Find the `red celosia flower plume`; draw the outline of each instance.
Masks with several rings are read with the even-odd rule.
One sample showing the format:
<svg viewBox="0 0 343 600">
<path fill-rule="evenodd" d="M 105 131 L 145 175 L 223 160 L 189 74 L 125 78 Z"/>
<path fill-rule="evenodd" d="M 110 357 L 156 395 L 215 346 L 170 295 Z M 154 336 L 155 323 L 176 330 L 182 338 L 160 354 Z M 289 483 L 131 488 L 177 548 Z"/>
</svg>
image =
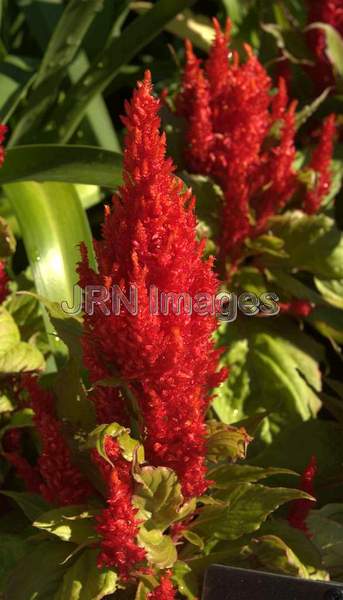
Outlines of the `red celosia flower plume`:
<svg viewBox="0 0 343 600">
<path fill-rule="evenodd" d="M 326 52 L 327 46 L 325 32 L 319 28 L 310 28 L 307 33 L 307 38 L 308 44 L 313 53 L 315 60 L 315 65 L 308 69 L 314 80 L 319 91 L 335 84 L 335 80 L 332 66 Z M 309 11 L 308 18 L 308 24 L 320 22 L 327 23 L 336 29 L 342 37 L 343 35 L 343 9 L 342 0 L 308 0 Z"/>
<path fill-rule="evenodd" d="M 330 189 L 332 179 L 331 164 L 334 138 L 336 131 L 336 119 L 334 113 L 326 118 L 323 125 L 319 142 L 313 153 L 309 166 L 315 173 L 316 179 L 313 189 L 308 190 L 304 202 L 304 210 L 309 214 L 314 214 L 318 211 L 323 200 L 328 193 Z"/>
<path fill-rule="evenodd" d="M 132 569 L 145 558 L 145 551 L 137 545 L 135 539 L 138 533 L 139 523 L 136 519 L 137 509 L 133 508 L 131 501 L 132 495 L 132 465 L 122 457 L 121 450 L 117 441 L 107 435 L 105 444 L 105 448 L 108 458 L 112 463 L 113 467 L 95 452 L 93 455 L 94 461 L 98 466 L 106 483 L 108 496 L 107 508 L 103 510 L 97 519 L 98 523 L 97 530 L 101 535 L 101 549 L 98 559 L 99 568 L 115 566 L 119 571 L 120 576 L 124 579 L 128 579 Z"/>
<path fill-rule="evenodd" d="M 306 524 L 306 520 L 310 512 L 314 505 L 313 501 L 304 499 L 292 501 L 288 516 L 288 520 L 291 526 L 301 530 L 308 535 L 310 535 Z M 314 481 L 317 471 L 317 460 L 315 456 L 312 456 L 311 460 L 301 476 L 300 484 L 299 488 L 314 497 Z"/>
<path fill-rule="evenodd" d="M 165 136 L 160 134 L 159 101 L 152 96 L 150 74 L 146 73 L 144 81 L 138 85 L 131 103 L 126 105 L 126 116 L 123 120 L 127 128 L 124 158 L 124 185 L 114 197 L 112 212 L 106 211 L 102 242 L 95 243 L 99 272 L 95 273 L 88 266 L 85 249 L 79 271 L 81 287 L 95 282 L 109 286 L 117 285 L 128 297 L 130 283 L 135 285 L 138 298 L 137 314 L 133 315 L 123 307 L 119 316 L 114 314 L 107 316 L 98 308 L 93 315 L 85 315 L 84 351 L 92 382 L 103 368 L 107 377 L 115 373 L 123 379 L 138 403 L 142 415 L 141 432 L 149 461 L 154 465 L 163 465 L 174 469 L 180 478 L 185 497 L 201 495 L 207 488 L 205 468 L 205 413 L 209 404 L 209 390 L 220 382 L 221 376 L 216 373 L 218 355 L 210 338 L 216 327 L 215 315 L 202 316 L 196 311 L 189 312 L 181 307 L 181 311 L 167 310 L 167 314 L 154 311 L 151 302 L 151 290 L 158 288 L 159 293 L 176 294 L 188 293 L 193 299 L 198 293 L 216 294 L 217 282 L 211 269 L 212 261 L 202 261 L 202 247 L 196 240 L 195 229 L 194 200 L 189 191 L 183 191 L 183 182 L 173 175 L 173 162 L 165 157 Z"/>
<path fill-rule="evenodd" d="M 193 172 L 211 175 L 222 187 L 225 198 L 222 216 L 222 228 L 220 242 L 220 252 L 223 262 L 228 256 L 233 263 L 239 256 L 246 237 L 260 233 L 271 216 L 284 207 L 294 193 L 296 180 L 293 164 L 295 156 L 294 138 L 295 134 L 295 103 L 289 106 L 285 82 L 281 80 L 278 94 L 272 100 L 271 91 L 271 80 L 249 46 L 245 46 L 247 60 L 241 65 L 235 52 L 230 60 L 228 48 L 230 29 L 229 21 L 224 34 L 220 29 L 218 22 L 214 20 L 216 36 L 208 58 L 203 69 L 193 52 L 189 41 L 186 46 L 186 64 L 179 93 L 176 99 L 176 111 L 186 119 L 186 147 L 185 156 L 188 168 Z M 256 229 L 253 224 L 255 212 Z"/>
<path fill-rule="evenodd" d="M 54 400 L 51 393 L 41 388 L 33 376 L 23 376 L 23 387 L 28 391 L 30 403 L 35 413 L 34 422 L 41 441 L 41 450 L 37 465 L 42 481 L 40 487 L 40 492 L 47 501 L 60 505 L 81 504 L 92 494 L 92 489 L 85 478 L 73 464 L 71 454 L 63 435 L 61 423 L 54 414 Z"/>
<path fill-rule="evenodd" d="M 176 591 L 172 583 L 171 579 L 172 573 L 169 571 L 161 578 L 159 586 L 147 595 L 148 600 L 174 600 L 175 598 Z"/>
</svg>

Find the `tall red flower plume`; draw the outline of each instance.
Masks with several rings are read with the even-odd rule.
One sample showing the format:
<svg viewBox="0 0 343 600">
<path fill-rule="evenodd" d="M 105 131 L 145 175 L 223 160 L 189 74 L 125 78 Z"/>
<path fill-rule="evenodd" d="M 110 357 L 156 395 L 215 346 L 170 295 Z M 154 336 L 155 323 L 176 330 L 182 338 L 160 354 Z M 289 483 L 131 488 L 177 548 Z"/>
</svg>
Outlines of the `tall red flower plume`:
<svg viewBox="0 0 343 600">
<path fill-rule="evenodd" d="M 222 229 L 219 243 L 222 262 L 229 257 L 232 263 L 236 261 L 246 238 L 261 232 L 270 217 L 285 206 L 294 192 L 296 179 L 293 167 L 295 155 L 294 139 L 295 133 L 295 103 L 289 106 L 285 82 L 281 79 L 279 91 L 272 101 L 271 90 L 271 80 L 249 46 L 245 46 L 247 60 L 241 65 L 235 52 L 230 59 L 228 44 L 230 33 L 229 20 L 225 32 L 221 31 L 218 21 L 214 20 L 215 40 L 203 69 L 193 52 L 190 42 L 186 44 L 186 64 L 182 80 L 180 92 L 176 98 L 176 111 L 186 119 L 186 147 L 185 156 L 188 168 L 193 172 L 210 175 L 221 185 L 225 198 L 222 216 Z M 256 228 L 252 225 L 255 217 Z M 278 138 L 274 130 L 279 130 Z"/>
<path fill-rule="evenodd" d="M 323 125 L 319 142 L 313 153 L 309 166 L 315 172 L 316 180 L 314 188 L 308 191 L 305 197 L 304 204 L 304 210 L 309 214 L 313 214 L 318 211 L 323 200 L 328 193 L 330 189 L 332 179 L 331 164 L 333 149 L 334 138 L 336 131 L 336 119 L 334 113 L 326 118 Z"/>
<path fill-rule="evenodd" d="M 161 579 L 159 586 L 152 591 L 148 595 L 148 600 L 174 600 L 175 598 L 176 591 L 172 584 L 171 577 L 172 574 L 169 570 Z"/>
<path fill-rule="evenodd" d="M 313 53 L 316 64 L 308 69 L 319 91 L 323 91 L 326 88 L 335 84 L 335 79 L 332 66 L 326 52 L 326 39 L 325 32 L 319 28 L 310 28 L 307 33 L 307 38 L 308 44 Z M 343 9 L 342 0 L 308 0 L 309 11 L 308 16 L 308 25 L 319 22 L 327 23 L 333 27 L 343 36 Z"/>
<path fill-rule="evenodd" d="M 314 506 L 313 501 L 304 499 L 292 501 L 289 511 L 288 520 L 291 526 L 300 530 L 309 535 L 309 532 L 306 524 L 306 520 L 311 510 Z M 309 495 L 314 496 L 314 481 L 317 471 L 317 460 L 315 456 L 312 456 L 311 460 L 301 476 L 300 485 L 300 489 L 308 493 Z"/>
<path fill-rule="evenodd" d="M 134 284 L 138 298 L 137 315 L 131 314 L 124 306 L 119 314 L 106 314 L 97 306 L 93 315 L 85 315 L 84 355 L 92 381 L 117 374 L 126 382 L 129 393 L 134 396 L 139 406 L 143 421 L 138 424 L 150 464 L 171 467 L 178 474 L 186 497 L 201 495 L 207 489 L 205 462 L 205 413 L 209 404 L 209 392 L 222 378 L 216 371 L 219 354 L 214 350 L 211 336 L 216 327 L 215 315 L 202 316 L 199 311 L 193 310 L 191 314 L 181 306 L 180 315 L 169 306 L 166 315 L 152 309 L 151 290 L 157 288 L 160 294 L 189 294 L 192 299 L 199 293 L 216 294 L 217 281 L 211 269 L 212 261 L 202 261 L 202 246 L 196 241 L 194 203 L 190 191 L 183 191 L 183 182 L 173 175 L 174 165 L 165 155 L 166 142 L 164 134 L 160 135 L 159 101 L 153 97 L 150 75 L 147 71 L 144 81 L 139 83 L 131 102 L 126 104 L 126 116 L 122 119 L 127 128 L 124 158 L 124 185 L 114 197 L 112 211 L 106 210 L 102 241 L 95 244 L 99 272 L 95 273 L 88 265 L 86 252 L 83 247 L 83 260 L 79 269 L 81 287 L 91 284 L 110 286 L 115 285 L 129 296 L 129 284 Z M 113 400 L 117 413 L 121 401 L 125 410 L 125 393 L 121 390 Z"/>
<path fill-rule="evenodd" d="M 40 485 L 40 492 L 47 501 L 59 505 L 79 504 L 85 502 L 92 492 L 90 485 L 80 472 L 72 463 L 71 453 L 63 436 L 61 422 L 56 419 L 54 408 L 54 400 L 52 394 L 39 386 L 35 378 L 31 376 L 23 376 L 23 384 L 29 395 L 30 403 L 35 413 L 34 422 L 41 441 L 41 450 L 37 465 L 42 481 Z"/>
</svg>

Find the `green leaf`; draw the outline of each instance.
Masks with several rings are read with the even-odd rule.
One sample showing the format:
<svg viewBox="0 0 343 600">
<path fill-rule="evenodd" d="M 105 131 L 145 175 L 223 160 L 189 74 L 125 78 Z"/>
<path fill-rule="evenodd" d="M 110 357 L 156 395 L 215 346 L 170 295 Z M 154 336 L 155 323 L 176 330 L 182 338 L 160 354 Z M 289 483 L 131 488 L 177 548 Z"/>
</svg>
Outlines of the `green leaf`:
<svg viewBox="0 0 343 600">
<path fill-rule="evenodd" d="M 50 533 L 60 538 L 61 540 L 78 544 L 89 544 L 95 541 L 98 537 L 95 530 L 95 517 L 99 511 L 88 507 L 80 505 L 81 506 L 68 506 L 50 510 L 39 515 L 33 523 L 33 526 L 39 529 Z"/>
<path fill-rule="evenodd" d="M 121 67 L 128 62 L 147 44 L 179 13 L 192 3 L 192 0 L 174 0 L 171 4 L 170 0 L 159 0 L 150 11 L 140 16 L 128 25 L 118 38 L 114 38 L 98 56 L 96 60 L 85 73 L 81 79 L 76 83 L 52 116 L 51 121 L 58 137 L 57 141 L 64 143 L 69 140 L 75 131 L 92 99 L 106 88 L 118 73 Z"/>
<path fill-rule="evenodd" d="M 6 258 L 14 254 L 16 247 L 16 240 L 8 224 L 4 219 L 0 217 L 0 258 Z"/>
<path fill-rule="evenodd" d="M 37 126 L 42 115 L 54 100 L 60 84 L 66 72 L 69 65 L 78 51 L 85 35 L 98 10 L 102 8 L 103 0 L 85 0 L 81 3 L 77 0 L 71 0 L 64 10 L 51 36 L 41 64 L 34 81 L 33 91 L 29 96 L 26 109 L 21 120 L 17 126 L 11 143 L 21 137 L 31 128 Z"/>
<path fill-rule="evenodd" d="M 35 494 L 25 492 L 3 491 L 2 489 L 1 493 L 15 501 L 30 521 L 34 521 L 40 515 L 45 512 L 50 508 L 49 504 L 40 496 Z"/>
<path fill-rule="evenodd" d="M 97 566 L 97 549 L 86 549 L 69 570 L 64 574 L 63 582 L 54 597 L 54 600 L 100 600 L 116 591 L 118 577 L 115 571 L 108 569 L 99 569 Z"/>
<path fill-rule="evenodd" d="M 2 123 L 6 123 L 15 111 L 21 101 L 25 96 L 34 77 L 35 60 L 15 55 L 8 54 L 0 64 L 0 87 L 1 91 L 0 108 L 0 118 Z"/>
<path fill-rule="evenodd" d="M 249 461 L 255 465 L 266 467 L 277 465 L 285 468 L 289 468 L 299 473 L 304 471 L 312 455 L 317 456 L 318 472 L 315 482 L 316 486 L 316 496 L 319 502 L 336 502 L 342 497 L 343 489 L 342 465 L 343 461 L 343 448 L 341 442 L 343 430 L 342 426 L 332 421 L 317 420 L 313 419 L 309 421 L 285 428 L 269 447 L 265 448 L 258 456 Z M 283 485 L 288 482 L 283 477 Z"/>
<path fill-rule="evenodd" d="M 134 476 L 137 482 L 133 499 L 133 503 L 147 518 L 146 527 L 164 530 L 172 523 L 185 517 L 185 509 L 188 505 L 183 505 L 184 501 L 181 491 L 181 486 L 174 471 L 165 467 L 155 467 L 148 466 L 140 468 Z M 190 508 L 196 508 L 191 506 Z"/>
<path fill-rule="evenodd" d="M 339 77 L 343 78 L 343 40 L 341 36 L 336 28 L 327 23 L 316 22 L 311 24 L 307 29 L 312 29 L 316 28 L 320 29 L 324 32 L 326 40 L 326 53 L 328 58 L 332 65 L 335 72 Z"/>
<path fill-rule="evenodd" d="M 54 391 L 57 399 L 56 404 L 56 411 L 58 416 L 72 424 L 77 428 L 80 428 L 85 431 L 90 431 L 95 428 L 96 420 L 95 411 L 93 403 L 88 398 L 80 373 L 80 366 L 75 358 L 72 355 L 65 366 L 59 370 L 54 383 Z"/>
<path fill-rule="evenodd" d="M 325 568 L 327 568 L 334 579 L 343 579 L 343 504 L 329 504 L 318 510 L 311 511 L 307 521 L 307 525 L 311 533 L 312 541 L 320 551 Z"/>
<path fill-rule="evenodd" d="M 178 560 L 173 567 L 173 580 L 176 585 L 180 593 L 189 600 L 197 600 L 198 596 L 198 583 L 197 578 L 193 575 L 191 567 L 185 562 Z"/>
<path fill-rule="evenodd" d="M 11 148 L 7 151 L 6 160 L 0 172 L 0 185 L 17 182 L 29 181 L 46 182 L 46 181 L 97 185 L 112 189 L 118 186 L 122 180 L 122 156 L 117 153 L 95 147 L 72 145 L 68 146 L 49 144 L 44 145 L 25 145 Z M 67 187 L 60 189 L 59 195 L 65 193 Z M 59 189 L 56 188 L 56 195 Z"/>
<path fill-rule="evenodd" d="M 258 530 L 267 517 L 285 503 L 300 498 L 311 498 L 306 494 L 298 490 L 286 488 L 269 488 L 259 484 L 241 483 L 232 490 L 228 496 L 225 491 L 227 503 L 222 506 L 208 505 L 199 510 L 199 516 L 192 529 L 201 536 L 212 539 L 235 540 L 244 535 Z"/>
<path fill-rule="evenodd" d="M 157 529 L 148 530 L 143 526 L 141 526 L 139 533 L 137 537 L 139 545 L 143 547 L 146 551 L 148 561 L 158 568 L 161 569 L 171 568 L 177 559 L 177 552 L 173 542 L 170 536 L 163 535 L 161 531 Z"/>
<path fill-rule="evenodd" d="M 4 595 L 4 600 L 54 600 L 57 591 L 60 585 L 61 580 L 68 568 L 66 561 L 70 555 L 71 551 L 69 544 L 49 540 L 36 543 L 31 542 L 29 552 L 19 561 L 7 580 Z"/>
<path fill-rule="evenodd" d="M 343 279 L 335 279 L 337 280 L 329 279 L 323 279 L 315 278 L 315 283 L 318 290 L 324 299 L 332 305 L 338 308 L 343 309 Z"/>
<path fill-rule="evenodd" d="M 207 427 L 207 457 L 209 461 L 215 463 L 222 460 L 228 460 L 234 462 L 238 460 L 246 458 L 247 448 L 252 439 L 247 433 L 244 428 L 237 428 L 223 424 L 215 420 L 211 420 L 206 423 Z"/>
<path fill-rule="evenodd" d="M 308 578 L 309 576 L 306 568 L 288 545 L 281 539 L 274 535 L 265 535 L 254 539 L 251 543 L 251 547 L 254 554 L 254 558 L 260 566 L 266 570 L 296 577 Z"/>
<path fill-rule="evenodd" d="M 18 328 L 10 314 L 2 307 L 0 307 L 0 373 L 5 374 L 34 371 L 38 371 L 44 369 L 44 358 L 40 351 L 32 344 L 20 341 L 20 334 Z"/>
<path fill-rule="evenodd" d="M 108 462 L 113 466 L 107 455 L 105 447 L 106 435 L 117 439 L 119 445 L 123 456 L 127 461 L 132 461 L 136 455 L 138 462 L 144 462 L 144 448 L 128 434 L 130 430 L 116 423 L 108 424 L 100 425 L 88 435 L 87 447 L 92 448 L 96 448 L 97 452 Z"/>
<path fill-rule="evenodd" d="M 4 585 L 10 572 L 12 571 L 16 564 L 25 554 L 28 550 L 28 543 L 21 535 L 7 534 L 1 533 L 0 554 L 0 592 L 4 590 Z"/>
<path fill-rule="evenodd" d="M 343 278 L 343 238 L 341 233 L 337 228 L 333 219 L 322 214 L 311 216 L 305 215 L 299 211 L 292 211 L 278 217 L 273 218 L 271 222 L 271 228 L 276 235 L 284 240 L 284 248 L 289 257 L 284 259 L 268 257 L 268 260 L 287 268 L 308 271 L 320 277 L 337 279 Z M 305 246 L 304 239 L 307 242 Z"/>
<path fill-rule="evenodd" d="M 225 464 L 209 469 L 208 474 L 208 478 L 212 481 L 214 481 L 214 488 L 224 489 L 233 485 L 231 484 L 250 483 L 255 483 L 264 479 L 279 475 L 296 475 L 296 473 L 288 469 L 276 468 L 271 467 L 265 468 L 247 465 L 246 464 L 232 465 Z"/>
<path fill-rule="evenodd" d="M 229 424 L 241 419 L 245 416 L 244 408 L 244 404 L 250 393 L 250 378 L 246 366 L 246 362 L 249 351 L 249 347 L 248 340 L 244 339 L 242 340 L 232 340 L 230 344 L 228 352 L 223 357 L 223 365 L 229 367 L 230 375 L 221 385 L 216 391 L 212 406 L 220 420 L 225 423 Z"/>
<path fill-rule="evenodd" d="M 330 88 L 327 88 L 314 100 L 309 104 L 304 106 L 300 112 L 296 113 L 296 126 L 298 130 L 303 124 L 305 124 L 308 120 L 317 110 L 326 99 L 330 92 Z"/>
</svg>

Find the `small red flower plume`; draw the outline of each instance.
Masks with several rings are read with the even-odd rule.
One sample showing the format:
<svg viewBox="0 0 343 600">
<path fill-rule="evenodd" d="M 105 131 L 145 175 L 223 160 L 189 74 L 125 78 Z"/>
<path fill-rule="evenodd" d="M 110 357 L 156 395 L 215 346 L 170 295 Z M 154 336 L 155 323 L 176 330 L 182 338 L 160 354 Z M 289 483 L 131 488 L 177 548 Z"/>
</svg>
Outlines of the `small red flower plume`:
<svg viewBox="0 0 343 600">
<path fill-rule="evenodd" d="M 161 579 L 159 586 L 147 595 L 148 600 L 174 600 L 176 596 L 176 591 L 172 583 L 171 578 L 172 574 L 169 570 Z"/>
<path fill-rule="evenodd" d="M 101 549 L 98 559 L 99 568 L 106 567 L 116 567 L 124 580 L 129 578 L 131 570 L 145 559 L 145 551 L 136 544 L 139 523 L 136 518 L 137 510 L 132 507 L 132 465 L 122 457 L 118 442 L 107 435 L 105 445 L 106 453 L 113 467 L 94 451 L 93 458 L 106 482 L 108 495 L 107 508 L 101 512 L 97 519 L 97 530 L 101 537 Z"/>
<path fill-rule="evenodd" d="M 150 464 L 171 467 L 178 474 L 186 497 L 201 495 L 207 489 L 205 462 L 205 414 L 210 401 L 210 391 L 223 377 L 216 372 L 219 355 L 214 349 L 211 337 L 216 328 L 215 315 L 202 316 L 194 310 L 190 315 L 186 310 L 154 311 L 151 304 L 151 289 L 157 289 L 159 293 L 180 295 L 185 293 L 194 299 L 197 293 L 215 295 L 218 284 L 212 269 L 212 260 L 202 261 L 202 246 L 196 241 L 196 221 L 194 213 L 194 199 L 189 191 L 184 191 L 182 182 L 173 173 L 174 167 L 171 160 L 165 156 L 166 143 L 164 134 L 160 135 L 159 100 L 152 95 L 151 75 L 147 71 L 144 81 L 139 83 L 131 102 L 126 104 L 126 116 L 122 119 L 127 128 L 124 157 L 124 185 L 114 197 L 112 210 L 106 209 L 102 240 L 95 244 L 99 273 L 89 269 L 86 251 L 82 248 L 83 260 L 79 268 L 81 286 L 104 284 L 110 290 L 115 285 L 129 297 L 129 286 L 134 284 L 138 299 L 137 314 L 132 314 L 123 307 L 119 315 L 113 314 L 106 315 L 99 308 L 85 317 L 84 356 L 92 381 L 118 374 L 126 383 L 126 392 L 121 389 L 116 395 L 108 398 L 115 415 L 120 411 L 120 402 L 127 419 L 127 392 L 138 404 L 142 418 L 138 424 Z M 103 396 L 101 412 L 105 408 Z"/>
<path fill-rule="evenodd" d="M 186 118 L 186 143 L 185 158 L 190 171 L 212 176 L 222 187 L 225 198 L 222 216 L 222 229 L 219 243 L 222 262 L 228 257 L 235 263 L 241 252 L 242 246 L 247 237 L 259 234 L 271 216 L 283 208 L 294 193 L 296 180 L 293 164 L 295 156 L 295 103 L 289 105 L 285 82 L 281 80 L 278 94 L 273 99 L 271 93 L 271 80 L 249 46 L 245 45 L 246 61 L 241 65 L 237 52 L 230 55 L 228 47 L 231 26 L 229 20 L 225 32 L 221 31 L 218 21 L 214 20 L 215 39 L 208 58 L 203 67 L 194 55 L 190 42 L 186 42 L 186 64 L 179 93 L 175 100 L 177 113 Z"/>
<path fill-rule="evenodd" d="M 5 155 L 5 150 L 3 146 L 3 143 L 5 139 L 6 134 L 8 130 L 8 128 L 6 125 L 0 124 L 0 167 L 1 167 L 4 161 Z"/>
<path fill-rule="evenodd" d="M 35 413 L 34 420 L 41 442 L 41 450 L 37 465 L 42 481 L 40 487 L 40 492 L 47 501 L 60 505 L 81 504 L 92 494 L 92 489 L 85 478 L 73 464 L 71 454 L 63 435 L 61 422 L 56 419 L 54 412 L 54 400 L 51 393 L 41 388 L 33 376 L 23 376 L 23 384 L 29 395 L 30 403 Z"/>
<path fill-rule="evenodd" d="M 309 535 L 309 532 L 306 524 L 306 520 L 311 510 L 314 506 L 313 500 L 300 499 L 292 502 L 290 508 L 288 516 L 288 520 L 291 526 L 300 530 Z M 314 481 L 317 471 L 317 460 L 315 456 L 312 456 L 311 460 L 301 476 L 300 485 L 300 489 L 305 492 L 314 497 Z"/>
<path fill-rule="evenodd" d="M 322 129 L 319 143 L 313 153 L 309 166 L 315 173 L 316 177 L 316 181 L 313 189 L 307 191 L 304 202 L 304 210 L 309 214 L 313 214 L 318 211 L 323 200 L 328 193 L 330 189 L 332 179 L 331 164 L 333 149 L 334 138 L 336 131 L 336 119 L 334 113 L 325 119 Z"/>
</svg>

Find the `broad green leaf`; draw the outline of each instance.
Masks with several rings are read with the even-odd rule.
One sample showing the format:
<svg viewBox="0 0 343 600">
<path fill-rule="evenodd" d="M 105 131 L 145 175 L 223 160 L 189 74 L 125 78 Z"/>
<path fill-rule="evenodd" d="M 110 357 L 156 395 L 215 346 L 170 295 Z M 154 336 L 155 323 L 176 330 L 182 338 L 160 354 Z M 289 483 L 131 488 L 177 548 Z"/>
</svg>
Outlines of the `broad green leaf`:
<svg viewBox="0 0 343 600">
<path fill-rule="evenodd" d="M 308 271 L 320 277 L 326 278 L 339 279 L 343 277 L 343 239 L 342 235 L 331 218 L 321 214 L 310 216 L 304 214 L 299 211 L 293 211 L 272 219 L 270 224 L 274 234 L 284 240 L 284 249 L 288 255 L 286 259 L 268 257 L 268 260 L 288 268 Z"/>
<path fill-rule="evenodd" d="M 181 507 L 184 501 L 181 491 L 181 486 L 174 471 L 165 467 L 155 467 L 148 466 L 140 468 L 134 476 L 137 482 L 133 499 L 134 505 L 141 510 L 146 517 L 149 528 L 154 528 L 164 530 L 173 522 L 180 519 L 180 514 L 184 518 L 184 512 Z"/>
<path fill-rule="evenodd" d="M 85 506 L 68 506 L 50 510 L 42 514 L 33 522 L 33 526 L 39 529 L 50 533 L 60 538 L 61 540 L 78 544 L 89 544 L 95 541 L 98 537 L 95 530 L 95 517 L 98 511 Z"/>
<path fill-rule="evenodd" d="M 16 246 L 16 240 L 8 224 L 4 219 L 0 217 L 0 259 L 9 257 L 15 252 Z"/>
<path fill-rule="evenodd" d="M 342 472 L 343 454 L 342 439 L 343 429 L 342 425 L 329 421 L 312 419 L 306 422 L 285 428 L 269 447 L 265 448 L 258 456 L 249 462 L 255 465 L 266 467 L 277 465 L 284 468 L 289 468 L 299 473 L 303 472 L 309 462 L 312 455 L 317 456 L 318 472 L 315 481 L 315 491 L 319 502 L 335 502 L 341 499 L 343 491 L 343 479 Z M 283 485 L 288 482 L 283 478 Z"/>
<path fill-rule="evenodd" d="M 56 411 L 58 416 L 66 420 L 77 428 L 81 428 L 85 431 L 90 431 L 95 428 L 96 420 L 94 406 L 87 396 L 86 390 L 81 377 L 80 368 L 76 359 L 72 355 L 65 366 L 60 369 L 54 382 L 54 391 L 57 399 L 56 404 Z"/>
<path fill-rule="evenodd" d="M 332 65 L 335 72 L 339 77 L 343 78 L 343 40 L 337 29 L 331 25 L 327 23 L 315 22 L 317 23 L 312 23 L 309 27 L 309 29 L 317 28 L 322 30 L 324 32 L 326 40 L 326 53 L 328 58 Z"/>
<path fill-rule="evenodd" d="M 128 62 L 165 27 L 167 23 L 191 4 L 193 0 L 174 0 L 171 4 L 170 0 L 159 0 L 150 11 L 138 17 L 125 28 L 119 38 L 114 38 L 108 46 L 98 55 L 96 60 L 85 73 L 81 79 L 72 87 L 68 94 L 52 116 L 51 121 L 52 126 L 57 132 L 57 141 L 64 143 L 69 140 L 75 131 L 92 99 L 106 88 L 118 73 L 121 67 Z"/>
<path fill-rule="evenodd" d="M 208 505 L 201 509 L 192 529 L 201 536 L 212 539 L 235 540 L 248 533 L 257 531 L 270 514 L 276 510 L 283 504 L 296 499 L 310 497 L 303 492 L 289 488 L 269 488 L 259 484 L 241 483 L 232 490 L 227 497 L 227 503 L 220 507 Z"/>
<path fill-rule="evenodd" d="M 64 576 L 62 583 L 54 597 L 54 600 L 100 600 L 116 591 L 118 577 L 115 571 L 108 569 L 99 569 L 97 566 L 97 555 L 98 553 L 96 549 L 86 549 L 76 561 L 71 568 L 68 569 Z"/>
<path fill-rule="evenodd" d="M 0 373 L 7 374 L 34 371 L 41 371 L 44 367 L 44 358 L 40 351 L 32 344 L 20 341 L 20 335 L 19 330 L 12 317 L 3 307 L 0 307 Z"/>
<path fill-rule="evenodd" d="M 335 579 L 342 579 L 343 575 L 343 504 L 329 504 L 318 510 L 311 511 L 307 521 L 307 525 L 311 533 L 312 540 L 321 553 L 324 566 L 328 569 L 331 575 Z"/>
<path fill-rule="evenodd" d="M 28 550 L 28 542 L 20 535 L 1 533 L 0 554 L 0 593 L 3 591 L 6 580 L 9 574 L 13 569 L 18 561 L 23 557 Z"/>
<path fill-rule="evenodd" d="M 310 578 L 306 568 L 288 545 L 281 539 L 274 535 L 265 535 L 254 539 L 251 543 L 251 548 L 254 554 L 254 557 L 260 567 L 268 571 L 272 571 L 278 573 L 295 577 Z"/>
<path fill-rule="evenodd" d="M 66 562 L 72 551 L 70 544 L 47 540 L 37 543 L 31 542 L 29 550 L 19 561 L 7 580 L 4 592 L 4 600 L 54 600 L 61 581 L 69 566 Z"/>
<path fill-rule="evenodd" d="M 173 567 L 173 580 L 182 596 L 187 598 L 187 600 L 197 600 L 199 588 L 197 578 L 193 575 L 191 567 L 184 561 L 178 560 Z"/>
<path fill-rule="evenodd" d="M 340 279 L 326 279 L 328 280 L 323 279 L 315 278 L 315 283 L 318 290 L 325 300 L 334 306 L 338 308 L 343 309 L 343 279 L 339 280 Z"/>
<path fill-rule="evenodd" d="M 18 146 L 7 151 L 7 158 L 0 172 L 0 184 L 29 181 L 45 182 L 49 181 L 88 184 L 112 188 L 118 187 L 122 180 L 122 155 L 95 147 L 72 145 L 68 146 L 48 144 L 46 145 L 30 145 Z M 60 194 L 66 193 L 69 187 L 65 186 L 64 191 L 61 186 Z M 56 188 L 56 195 L 59 189 Z"/>
<path fill-rule="evenodd" d="M 245 416 L 244 404 L 250 393 L 250 379 L 249 374 L 246 368 L 246 362 L 249 351 L 249 347 L 248 340 L 245 339 L 241 340 L 232 340 L 228 351 L 223 358 L 223 364 L 229 367 L 230 375 L 221 385 L 216 391 L 212 406 L 220 420 L 225 423 L 232 423 L 241 419 Z"/>
<path fill-rule="evenodd" d="M 146 551 L 148 561 L 156 567 L 160 569 L 166 569 L 172 567 L 177 559 L 177 552 L 173 542 L 170 536 L 163 535 L 161 531 L 157 529 L 148 530 L 143 526 L 141 526 L 139 533 L 137 537 L 139 545 L 143 547 Z"/>
<path fill-rule="evenodd" d="M 235 462 L 246 458 L 247 448 L 252 439 L 247 433 L 244 428 L 238 428 L 223 424 L 215 420 L 211 420 L 206 423 L 207 427 L 207 441 L 206 445 L 207 449 L 207 457 L 210 462 L 216 463 L 223 460 L 228 460 L 232 462 Z"/>
<path fill-rule="evenodd" d="M 24 492 L 18 492 L 2 490 L 1 493 L 15 501 L 30 521 L 34 521 L 40 515 L 50 509 L 49 505 L 40 495 Z"/>
<path fill-rule="evenodd" d="M 214 481 L 214 487 L 224 489 L 233 485 L 231 484 L 250 483 L 254 483 L 274 476 L 283 475 L 296 475 L 296 473 L 288 469 L 276 468 L 271 467 L 267 468 L 252 466 L 244 464 L 231 464 L 233 465 L 223 464 L 209 469 L 208 474 L 208 478 L 212 481 Z"/>
<path fill-rule="evenodd" d="M 26 251 L 29 259 L 37 292 L 42 296 L 53 302 L 66 302 L 73 307 L 73 296 L 74 288 L 77 282 L 76 264 L 79 260 L 79 245 L 83 240 L 87 245 L 91 262 L 94 266 L 94 258 L 90 228 L 76 191 L 72 185 L 60 183 L 40 183 L 32 182 L 6 184 L 4 189 L 11 202 L 20 226 Z M 56 354 L 62 351 L 60 347 L 53 347 Z M 47 324 L 48 333 L 52 333 L 51 326 Z"/>
<path fill-rule="evenodd" d="M 0 106 L 0 118 L 2 123 L 6 123 L 15 111 L 21 101 L 25 96 L 33 80 L 36 66 L 35 60 L 15 55 L 8 54 L 0 64 L 0 87 L 1 91 Z"/>
</svg>

